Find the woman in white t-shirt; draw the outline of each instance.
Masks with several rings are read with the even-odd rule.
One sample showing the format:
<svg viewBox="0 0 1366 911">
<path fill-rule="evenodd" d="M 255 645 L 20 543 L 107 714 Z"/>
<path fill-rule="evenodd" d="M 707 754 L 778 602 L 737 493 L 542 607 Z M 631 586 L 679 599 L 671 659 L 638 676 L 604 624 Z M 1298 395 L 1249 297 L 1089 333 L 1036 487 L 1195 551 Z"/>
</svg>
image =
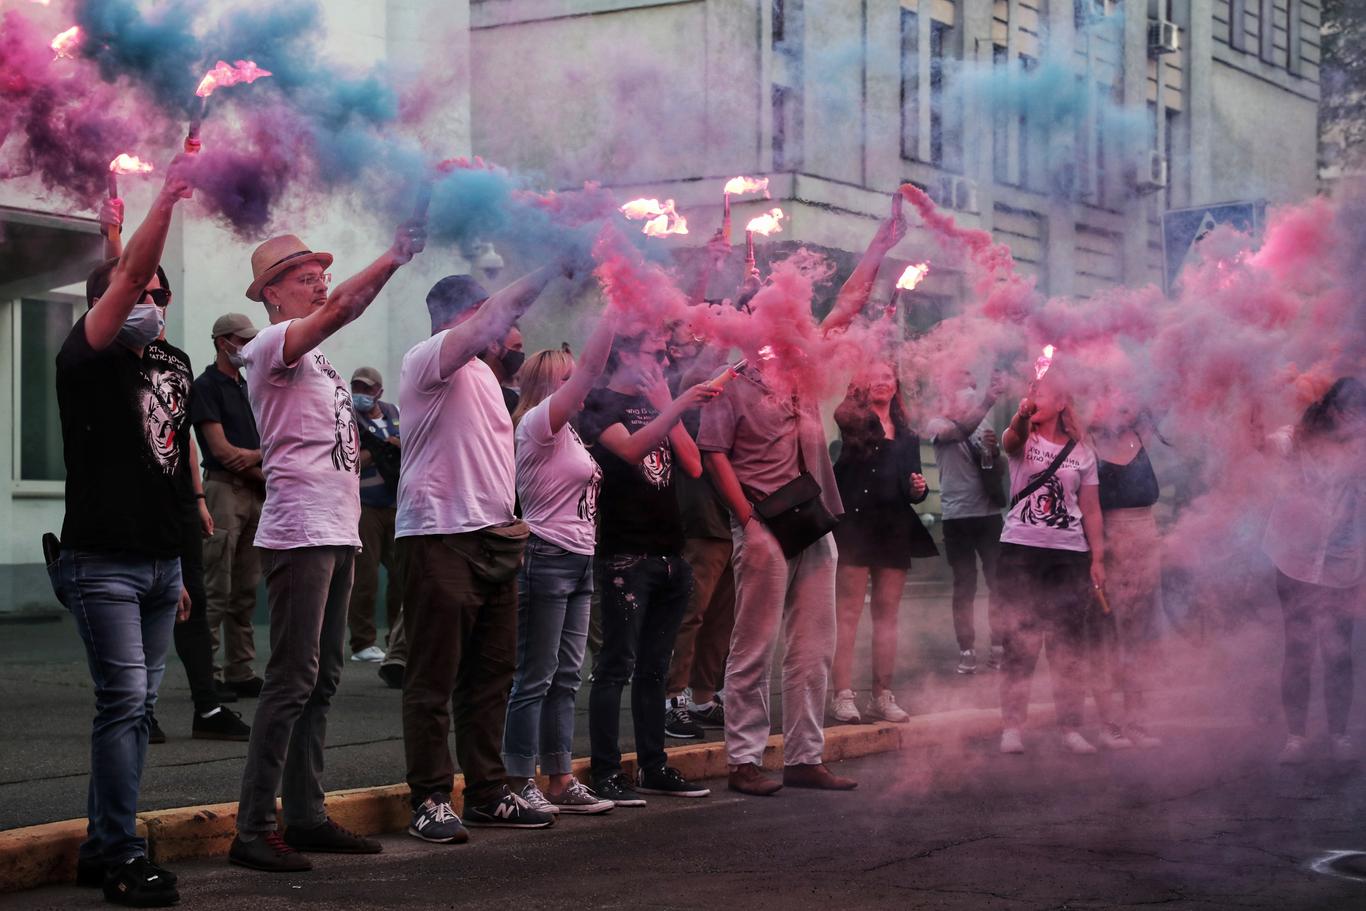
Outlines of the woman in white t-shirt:
<svg viewBox="0 0 1366 911">
<path fill-rule="evenodd" d="M 524 520 L 531 530 L 519 575 L 516 665 L 507 711 L 502 753 L 509 779 L 525 779 L 518 793 L 541 812 L 592 814 L 610 811 L 614 804 L 597 796 L 571 774 L 574 706 L 587 639 L 592 591 L 598 493 L 602 472 L 570 424 L 605 367 L 615 333 L 615 319 L 610 309 L 602 316 L 576 367 L 572 355 L 558 349 L 541 350 L 528 358 L 518 374 L 522 394 L 514 415 L 516 452 L 516 485 Z M 544 795 L 535 784 L 537 763 L 550 782 Z"/>
<path fill-rule="evenodd" d="M 1087 625 L 1104 583 L 1104 554 L 1096 456 L 1082 441 L 1064 379 L 1055 364 L 1023 400 L 1001 441 L 1010 469 L 1011 504 L 1006 515 L 993 594 L 1004 631 L 1001 691 L 1003 726 L 1000 748 L 1003 753 L 1023 753 L 1022 728 L 1026 717 L 1032 676 L 1040 651 L 1047 646 L 1057 717 L 1065 748 L 1074 753 L 1095 753 L 1095 748 L 1080 732 L 1085 689 L 1083 665 Z"/>
</svg>

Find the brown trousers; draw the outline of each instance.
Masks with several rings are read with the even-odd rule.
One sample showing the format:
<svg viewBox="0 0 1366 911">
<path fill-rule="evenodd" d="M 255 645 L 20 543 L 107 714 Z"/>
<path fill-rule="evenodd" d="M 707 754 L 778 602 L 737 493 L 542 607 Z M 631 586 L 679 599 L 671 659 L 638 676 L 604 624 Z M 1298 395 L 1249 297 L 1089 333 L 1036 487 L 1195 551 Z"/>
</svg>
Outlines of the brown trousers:
<svg viewBox="0 0 1366 911">
<path fill-rule="evenodd" d="M 254 543 L 264 497 L 257 487 L 227 472 L 208 471 L 204 484 L 206 504 L 214 522 L 214 534 L 203 542 L 206 617 L 212 638 L 212 650 L 217 654 L 221 626 L 224 651 L 222 678 L 230 682 L 246 681 L 255 676 L 253 617 L 257 601 L 257 589 L 262 575 L 260 554 Z"/>
<path fill-rule="evenodd" d="M 494 800 L 507 782 L 501 751 L 506 710 L 515 664 L 516 628 L 516 570 L 503 581 L 491 581 L 482 574 L 488 568 L 480 555 L 480 532 L 462 534 L 415 536 L 397 539 L 408 649 L 402 701 L 402 714 L 408 785 L 415 808 L 434 793 L 451 793 L 455 771 L 448 737 L 454 720 L 456 758 L 464 775 L 466 804 Z"/>
<path fill-rule="evenodd" d="M 735 591 L 732 563 L 733 544 L 729 539 L 691 538 L 685 540 L 684 555 L 693 572 L 693 588 L 688 610 L 676 636 L 666 689 L 668 695 L 677 695 L 688 687 L 714 693 L 723 687 L 725 666 L 734 619 Z"/>
<path fill-rule="evenodd" d="M 375 605 L 379 582 L 379 568 L 382 564 L 389 575 L 385 598 L 387 623 L 391 633 L 400 621 L 403 601 L 395 549 L 395 531 L 396 511 L 394 507 L 362 506 L 358 530 L 362 547 L 355 560 L 355 578 L 349 609 L 350 650 L 353 654 L 376 644 Z"/>
</svg>

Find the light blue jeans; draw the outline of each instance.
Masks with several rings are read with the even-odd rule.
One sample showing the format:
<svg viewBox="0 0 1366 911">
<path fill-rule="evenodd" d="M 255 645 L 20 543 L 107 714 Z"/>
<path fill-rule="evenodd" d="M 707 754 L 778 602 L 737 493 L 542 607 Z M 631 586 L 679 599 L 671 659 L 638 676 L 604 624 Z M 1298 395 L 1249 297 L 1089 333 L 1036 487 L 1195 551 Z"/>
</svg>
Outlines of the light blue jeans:
<svg viewBox="0 0 1366 911">
<path fill-rule="evenodd" d="M 518 603 L 516 665 L 507 711 L 502 753 L 509 778 L 530 778 L 536 775 L 538 758 L 541 772 L 548 775 L 571 773 L 575 699 L 586 647 L 593 582 L 593 557 L 570 552 L 532 534 L 528 541 L 518 579 Z"/>
<path fill-rule="evenodd" d="M 80 847 L 81 858 L 113 865 L 146 854 L 146 841 L 136 834 L 136 812 L 149 735 L 148 715 L 154 707 L 172 637 L 181 587 L 181 568 L 178 558 L 157 560 L 134 554 L 65 550 L 49 570 L 58 598 L 71 613 L 85 646 L 95 694 L 95 717 L 92 725 L 87 838 Z"/>
</svg>

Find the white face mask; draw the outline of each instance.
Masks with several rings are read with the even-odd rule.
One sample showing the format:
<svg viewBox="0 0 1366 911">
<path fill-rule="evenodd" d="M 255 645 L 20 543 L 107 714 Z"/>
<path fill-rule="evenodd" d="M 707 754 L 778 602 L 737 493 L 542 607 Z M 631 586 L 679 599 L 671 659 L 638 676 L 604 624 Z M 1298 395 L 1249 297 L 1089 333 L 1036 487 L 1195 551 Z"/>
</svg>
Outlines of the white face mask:
<svg viewBox="0 0 1366 911">
<path fill-rule="evenodd" d="M 228 344 L 225 347 L 225 354 L 228 361 L 232 366 L 239 369 L 245 366 L 245 360 L 241 352 L 243 348 Z"/>
<path fill-rule="evenodd" d="M 165 316 L 159 307 L 152 304 L 139 304 L 133 307 L 117 335 L 117 339 L 127 347 L 138 349 L 143 348 L 161 335 L 165 325 Z"/>
</svg>

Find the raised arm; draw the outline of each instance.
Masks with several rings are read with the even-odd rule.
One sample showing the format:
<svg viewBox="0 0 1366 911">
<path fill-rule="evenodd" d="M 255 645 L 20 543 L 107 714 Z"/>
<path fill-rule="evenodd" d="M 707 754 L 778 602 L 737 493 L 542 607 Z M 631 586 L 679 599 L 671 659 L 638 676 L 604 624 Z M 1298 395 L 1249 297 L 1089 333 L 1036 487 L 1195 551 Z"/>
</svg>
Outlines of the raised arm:
<svg viewBox="0 0 1366 911">
<path fill-rule="evenodd" d="M 551 433 L 555 434 L 581 409 L 583 401 L 595 385 L 605 368 L 616 332 L 618 321 L 618 312 L 609 304 L 600 316 L 593 332 L 590 336 L 569 380 L 550 396 L 548 411 Z"/>
<path fill-rule="evenodd" d="M 880 267 L 887 254 L 905 235 L 906 225 L 903 217 L 899 216 L 885 220 L 881 223 L 864 255 L 838 293 L 834 307 L 820 324 L 821 333 L 826 334 L 846 327 L 863 308 L 868 300 Z"/>
<path fill-rule="evenodd" d="M 1019 407 L 1002 437 L 1002 450 L 1011 456 L 1020 452 L 1028 438 L 1030 427 L 1029 421 L 1034 411 L 1034 405 L 1028 397 L 1022 399 Z"/>
<path fill-rule="evenodd" d="M 993 374 L 984 397 L 978 404 L 962 413 L 950 413 L 945 415 L 954 425 L 935 435 L 936 439 L 946 442 L 966 440 L 982 422 L 1004 390 L 1004 381 L 998 374 Z"/>
<path fill-rule="evenodd" d="M 645 383 L 643 393 L 660 413 L 655 419 L 634 433 L 628 432 L 623 424 L 618 423 L 605 428 L 598 440 L 617 457 L 630 464 L 639 464 L 668 437 L 683 470 L 693 478 L 701 475 L 701 458 L 695 444 L 682 426 L 678 426 L 679 434 L 672 433 L 685 411 L 699 407 L 719 394 L 720 390 L 706 383 L 697 384 L 682 391 L 676 399 L 671 399 L 663 376 L 656 367 L 653 377 Z"/>
<path fill-rule="evenodd" d="M 439 356 L 439 373 L 442 380 L 446 379 L 493 343 L 503 338 L 511 327 L 531 306 L 551 279 L 560 274 L 571 275 L 570 270 L 564 266 L 546 266 L 529 274 L 489 297 L 473 316 L 446 333 Z"/>
<path fill-rule="evenodd" d="M 393 245 L 366 268 L 333 289 L 322 306 L 305 317 L 291 322 L 286 331 L 283 348 L 284 364 L 294 364 L 304 355 L 340 329 L 360 316 L 369 306 L 392 275 L 425 247 L 425 220 L 413 219 L 398 227 Z"/>
<path fill-rule="evenodd" d="M 102 350 L 112 344 L 132 309 L 142 298 L 143 291 L 154 276 L 162 256 L 175 203 L 191 195 L 191 186 L 188 176 L 190 165 L 185 154 L 180 154 L 168 166 L 165 183 L 158 193 L 146 218 L 132 236 L 111 275 L 108 287 L 86 316 L 83 324 L 87 342 L 95 350 Z"/>
</svg>

